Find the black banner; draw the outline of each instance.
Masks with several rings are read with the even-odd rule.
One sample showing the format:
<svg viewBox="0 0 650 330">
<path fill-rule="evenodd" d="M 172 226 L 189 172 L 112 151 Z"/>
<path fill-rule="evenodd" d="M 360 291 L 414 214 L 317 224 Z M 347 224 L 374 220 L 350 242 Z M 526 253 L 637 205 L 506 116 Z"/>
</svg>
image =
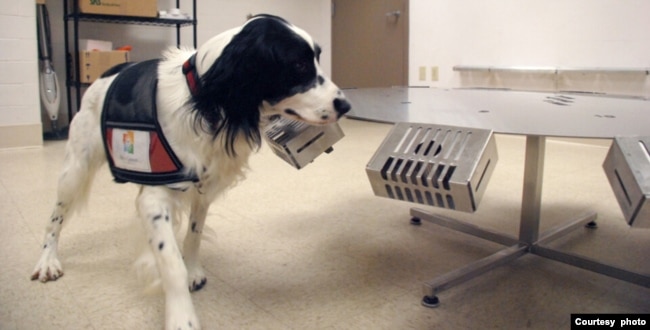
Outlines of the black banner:
<svg viewBox="0 0 650 330">
<path fill-rule="evenodd" d="M 646 329 L 650 328 L 650 314 L 571 314 L 571 329 Z"/>
</svg>

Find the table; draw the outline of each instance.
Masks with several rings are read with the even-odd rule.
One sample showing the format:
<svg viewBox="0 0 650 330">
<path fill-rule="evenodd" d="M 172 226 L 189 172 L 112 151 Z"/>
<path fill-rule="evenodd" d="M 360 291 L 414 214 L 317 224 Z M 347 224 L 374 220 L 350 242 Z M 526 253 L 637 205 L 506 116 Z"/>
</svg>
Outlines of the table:
<svg viewBox="0 0 650 330">
<path fill-rule="evenodd" d="M 632 98 L 619 98 L 580 94 L 566 94 L 477 89 L 442 89 L 396 87 L 386 88 L 349 89 L 344 92 L 353 106 L 347 117 L 388 123 L 411 122 L 490 129 L 497 133 L 526 135 L 526 143 L 522 205 L 518 238 L 503 234 L 454 219 L 436 215 L 418 208 L 412 208 L 410 212 L 415 223 L 424 220 L 507 246 L 494 254 L 436 278 L 424 284 L 424 297 L 421 303 L 428 307 L 436 307 L 439 302 L 437 293 L 468 280 L 529 253 L 595 272 L 646 287 L 650 287 L 650 276 L 610 265 L 591 258 L 552 249 L 544 245 L 582 226 L 596 228 L 597 213 L 590 212 L 569 221 L 564 225 L 540 234 L 539 230 L 546 137 L 595 138 L 612 138 L 618 135 L 650 135 L 650 101 Z"/>
</svg>

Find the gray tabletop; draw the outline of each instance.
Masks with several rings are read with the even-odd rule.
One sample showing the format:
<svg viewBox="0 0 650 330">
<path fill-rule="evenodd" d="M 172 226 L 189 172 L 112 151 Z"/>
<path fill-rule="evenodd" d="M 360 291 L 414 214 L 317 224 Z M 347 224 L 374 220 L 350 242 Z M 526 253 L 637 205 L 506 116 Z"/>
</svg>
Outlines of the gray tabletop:
<svg viewBox="0 0 650 330">
<path fill-rule="evenodd" d="M 621 135 L 650 135 L 650 101 L 631 98 L 617 98 L 589 95 L 470 89 L 445 89 L 395 87 L 391 88 L 365 88 L 344 90 L 353 107 L 348 117 L 384 122 L 414 122 L 491 129 L 498 133 L 547 136 L 598 138 L 610 138 Z"/>
</svg>

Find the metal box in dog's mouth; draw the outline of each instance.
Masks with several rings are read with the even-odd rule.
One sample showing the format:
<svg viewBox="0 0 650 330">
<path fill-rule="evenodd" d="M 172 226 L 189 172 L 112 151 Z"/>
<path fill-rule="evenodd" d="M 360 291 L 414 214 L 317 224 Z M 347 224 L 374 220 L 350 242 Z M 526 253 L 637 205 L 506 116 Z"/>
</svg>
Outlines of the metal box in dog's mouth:
<svg viewBox="0 0 650 330">
<path fill-rule="evenodd" d="M 374 193 L 376 196 L 467 212 L 475 212 L 498 159 L 496 143 L 491 130 L 463 128 L 452 126 L 410 123 L 397 123 L 387 136 L 366 167 L 366 171 Z"/>
<path fill-rule="evenodd" d="M 650 228 L 650 136 L 641 137 L 636 136 L 616 137 L 614 140 L 603 164 L 603 168 L 625 218 L 630 226 L 640 228 Z"/>
<path fill-rule="evenodd" d="M 312 162 L 321 154 L 331 152 L 334 144 L 343 138 L 344 134 L 338 123 L 333 123 L 328 125 L 316 126 L 282 117 L 270 119 L 270 123 L 264 128 L 263 136 L 273 151 L 277 156 L 299 170 Z"/>
</svg>

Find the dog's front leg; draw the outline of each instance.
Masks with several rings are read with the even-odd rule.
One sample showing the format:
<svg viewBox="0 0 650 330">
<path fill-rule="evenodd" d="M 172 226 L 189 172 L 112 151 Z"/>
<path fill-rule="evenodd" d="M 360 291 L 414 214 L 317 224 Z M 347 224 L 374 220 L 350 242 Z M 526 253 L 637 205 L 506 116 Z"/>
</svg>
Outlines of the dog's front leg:
<svg viewBox="0 0 650 330">
<path fill-rule="evenodd" d="M 180 251 L 176 242 L 173 228 L 174 204 L 173 192 L 163 187 L 155 187 L 145 186 L 141 188 L 137 203 L 140 216 L 147 233 L 149 246 L 152 250 L 160 274 L 165 297 L 165 329 L 196 329 L 200 328 L 198 319 L 193 305 L 187 285 L 188 274 Z"/>
<path fill-rule="evenodd" d="M 209 204 L 202 196 L 198 196 L 193 199 L 190 214 L 190 220 L 188 226 L 188 230 L 184 241 L 183 250 L 184 259 L 188 274 L 189 291 L 195 291 L 200 290 L 206 284 L 207 280 L 199 259 L 199 251 L 201 238 Z"/>
</svg>

